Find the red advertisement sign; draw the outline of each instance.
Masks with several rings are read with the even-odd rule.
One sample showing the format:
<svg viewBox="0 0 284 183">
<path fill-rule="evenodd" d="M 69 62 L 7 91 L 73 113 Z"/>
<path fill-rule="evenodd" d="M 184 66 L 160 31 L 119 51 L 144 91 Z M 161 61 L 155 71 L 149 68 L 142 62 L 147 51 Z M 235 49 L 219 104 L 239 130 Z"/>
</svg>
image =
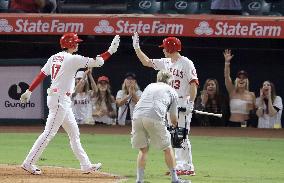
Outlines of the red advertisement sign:
<svg viewBox="0 0 284 183">
<path fill-rule="evenodd" d="M 136 32 L 143 36 L 169 36 L 208 37 L 246 38 L 271 38 L 284 39 L 284 17 L 261 17 L 239 16 L 227 16 L 205 15 L 131 15 L 83 15 L 79 14 L 75 15 L 63 14 L 10 14 L 2 13 L 0 19 L 0 34 L 14 34 L 23 35 L 27 34 L 44 35 L 52 35 L 61 34 L 65 32 L 76 32 L 82 35 L 113 35 L 117 34 L 122 35 L 131 35 Z"/>
</svg>

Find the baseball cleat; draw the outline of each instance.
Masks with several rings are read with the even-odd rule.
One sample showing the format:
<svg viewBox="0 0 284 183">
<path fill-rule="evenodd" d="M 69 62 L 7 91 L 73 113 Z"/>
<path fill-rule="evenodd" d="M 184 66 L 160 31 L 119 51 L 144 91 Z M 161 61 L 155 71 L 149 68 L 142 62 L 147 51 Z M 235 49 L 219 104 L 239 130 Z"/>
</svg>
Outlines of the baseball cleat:
<svg viewBox="0 0 284 183">
<path fill-rule="evenodd" d="M 22 163 L 21 168 L 30 173 L 33 175 L 41 175 L 42 173 L 42 171 L 35 165 L 31 165 L 23 164 Z"/>
<path fill-rule="evenodd" d="M 191 181 L 189 180 L 178 179 L 177 181 L 172 181 L 172 183 L 191 183 Z"/>
<path fill-rule="evenodd" d="M 98 163 L 96 164 L 92 164 L 91 167 L 85 170 L 83 170 L 83 174 L 89 174 L 89 173 L 97 171 L 101 169 L 102 165 L 102 163 Z"/>
</svg>

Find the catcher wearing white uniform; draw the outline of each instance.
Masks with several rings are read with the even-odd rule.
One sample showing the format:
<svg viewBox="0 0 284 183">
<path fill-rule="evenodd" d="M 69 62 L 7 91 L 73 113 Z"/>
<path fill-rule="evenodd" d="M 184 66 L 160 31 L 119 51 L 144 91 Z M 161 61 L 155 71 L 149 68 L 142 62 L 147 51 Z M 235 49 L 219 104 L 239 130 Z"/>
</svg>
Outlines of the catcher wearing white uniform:
<svg viewBox="0 0 284 183">
<path fill-rule="evenodd" d="M 173 76 L 172 86 L 177 92 L 179 96 L 179 102 L 178 100 L 179 107 L 186 108 L 186 112 L 179 112 L 178 126 L 186 129 L 190 132 L 190 125 L 194 103 L 196 97 L 198 82 L 198 80 L 195 68 L 193 62 L 186 57 L 180 55 L 179 51 L 181 51 L 181 43 L 179 39 L 175 37 L 169 37 L 163 40 L 163 44 L 159 46 L 162 47 L 166 58 L 156 59 L 151 59 L 140 49 L 139 42 L 139 37 L 137 33 L 134 33 L 133 40 L 133 46 L 138 57 L 144 66 L 151 67 L 157 70 L 168 70 Z M 195 175 L 194 167 L 192 161 L 191 144 L 187 135 L 183 143 L 183 148 L 175 148 L 175 153 L 177 165 L 176 167 L 178 174 L 185 175 Z"/>
<path fill-rule="evenodd" d="M 81 144 L 79 135 L 80 135 L 78 126 L 71 108 L 71 95 L 75 86 L 75 75 L 78 69 L 90 67 L 101 67 L 104 63 L 112 54 L 116 52 L 120 41 L 120 36 L 116 35 L 111 44 L 107 52 L 97 56 L 96 58 L 91 58 L 73 54 L 78 50 L 78 45 L 82 40 L 78 38 L 77 34 L 73 33 L 65 33 L 60 40 L 60 44 L 63 51 L 51 56 L 40 72 L 33 81 L 28 90 L 22 94 L 20 99 L 22 103 L 28 102 L 34 89 L 39 85 L 46 76 L 51 75 L 51 83 L 50 87 L 47 91 L 48 95 L 47 98 L 47 103 L 49 110 L 49 112 L 45 128 L 43 132 L 38 138 L 24 161 L 21 167 L 25 170 L 32 174 L 37 175 L 41 174 L 43 172 L 35 165 L 43 151 L 55 135 L 61 126 L 63 127 L 68 134 L 73 152 L 80 163 L 82 172 L 85 173 L 89 173 L 97 170 L 101 168 L 102 163 L 92 164 L 83 148 Z"/>
</svg>

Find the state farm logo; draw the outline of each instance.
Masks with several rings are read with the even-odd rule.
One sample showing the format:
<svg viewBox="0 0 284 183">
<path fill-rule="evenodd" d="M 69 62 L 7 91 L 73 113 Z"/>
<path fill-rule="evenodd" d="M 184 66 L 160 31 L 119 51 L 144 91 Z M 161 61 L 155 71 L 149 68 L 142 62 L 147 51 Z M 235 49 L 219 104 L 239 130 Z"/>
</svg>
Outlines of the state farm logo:
<svg viewBox="0 0 284 183">
<path fill-rule="evenodd" d="M 175 4 L 175 8 L 179 10 L 185 10 L 187 8 L 188 4 L 186 1 L 180 0 L 182 1 L 176 1 Z"/>
<path fill-rule="evenodd" d="M 260 10 L 261 6 L 261 3 L 257 1 L 255 1 L 248 4 L 248 9 L 252 11 L 256 11 Z"/>
<path fill-rule="evenodd" d="M 99 20 L 98 25 L 94 25 L 93 31 L 100 34 L 106 33 L 108 34 L 112 33 L 121 34 L 133 34 L 134 32 L 148 34 L 172 34 L 181 35 L 183 34 L 184 26 L 183 24 L 170 23 L 166 23 L 162 22 L 159 20 L 154 20 L 151 22 L 145 22 L 141 20 L 138 21 L 134 20 L 128 21 L 130 20 L 107 21 L 109 20 Z"/>
<path fill-rule="evenodd" d="M 210 27 L 208 22 L 206 21 L 201 21 L 198 26 L 194 29 L 194 33 L 198 35 L 207 35 L 226 36 L 231 37 L 238 36 L 242 36 L 263 37 L 278 37 L 281 35 L 282 27 L 280 26 L 276 26 L 260 24 L 255 22 L 246 22 L 244 23 L 232 21 L 233 22 L 223 21 L 217 21 L 214 26 L 211 24 L 212 28 Z"/>
<path fill-rule="evenodd" d="M 42 19 L 34 20 L 22 18 L 24 19 L 20 18 L 16 20 L 14 28 L 14 32 L 35 33 L 43 33 L 54 32 L 58 33 L 71 32 L 75 32 L 80 33 L 84 31 L 84 23 L 78 22 L 64 22 L 58 19 L 46 20 L 40 20 Z"/>
<path fill-rule="evenodd" d="M 4 19 L 0 19 L 0 32 L 4 32 L 2 31 L 7 32 L 12 32 L 13 30 L 13 28 L 10 24 L 9 26 L 8 20 Z"/>
<path fill-rule="evenodd" d="M 114 28 L 113 27 L 109 25 L 109 21 L 105 20 L 101 20 L 100 22 L 99 20 L 99 25 L 97 26 L 95 26 L 94 31 L 97 33 L 101 33 L 105 32 L 106 33 L 110 33 L 114 32 Z"/>
<path fill-rule="evenodd" d="M 140 1 L 138 5 L 141 9 L 147 9 L 151 8 L 152 4 L 152 2 L 150 1 L 144 0 L 146 1 Z"/>
<path fill-rule="evenodd" d="M 209 35 L 213 34 L 213 29 L 209 26 L 208 22 L 204 21 L 203 21 L 201 22 L 200 22 L 198 27 L 196 28 L 195 28 L 194 32 L 198 35 L 203 35 L 201 34 Z"/>
</svg>

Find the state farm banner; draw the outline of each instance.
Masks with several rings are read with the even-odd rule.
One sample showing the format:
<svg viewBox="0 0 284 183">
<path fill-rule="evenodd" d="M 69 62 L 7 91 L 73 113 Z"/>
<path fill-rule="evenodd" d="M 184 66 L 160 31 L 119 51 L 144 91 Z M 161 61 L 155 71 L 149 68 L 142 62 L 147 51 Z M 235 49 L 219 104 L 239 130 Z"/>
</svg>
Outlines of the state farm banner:
<svg viewBox="0 0 284 183">
<path fill-rule="evenodd" d="M 44 101 L 43 103 L 42 85 L 39 85 L 35 91 L 32 94 L 31 98 L 29 102 L 25 104 L 20 102 L 20 97 L 22 93 L 24 93 L 29 86 L 28 83 L 30 83 L 36 75 L 37 75 L 41 68 L 40 66 L 0 66 L 0 78 L 2 78 L 0 81 L 0 118 L 5 119 L 3 118 L 14 119 L 43 119 L 44 115 L 43 110 Z"/>
<path fill-rule="evenodd" d="M 136 32 L 143 36 L 170 36 L 209 37 L 247 38 L 284 38 L 284 17 L 266 17 L 236 16 L 197 15 L 134 15 L 130 14 L 114 15 L 86 15 L 78 14 L 74 15 L 66 14 L 12 14 L 2 13 L 0 16 L 0 34 L 10 34 L 27 35 L 31 34 L 42 35 L 54 35 L 61 34 L 65 32 L 76 32 L 81 35 L 114 35 L 116 34 L 129 36 Z"/>
</svg>

